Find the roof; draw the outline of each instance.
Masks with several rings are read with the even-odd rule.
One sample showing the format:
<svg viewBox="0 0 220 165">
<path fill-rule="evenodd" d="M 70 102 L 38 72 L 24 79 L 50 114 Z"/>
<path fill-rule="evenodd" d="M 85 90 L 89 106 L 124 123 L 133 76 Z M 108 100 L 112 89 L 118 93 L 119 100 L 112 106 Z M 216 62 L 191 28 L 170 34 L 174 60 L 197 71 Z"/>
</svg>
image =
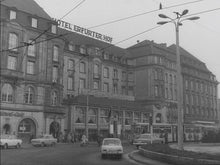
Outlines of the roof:
<svg viewBox="0 0 220 165">
<path fill-rule="evenodd" d="M 144 110 L 144 106 L 140 105 L 138 102 L 134 101 L 122 100 L 109 98 L 103 97 L 97 97 L 90 95 L 88 99 L 89 99 L 89 105 L 91 106 L 102 107 L 116 109 L 139 110 Z M 69 100 L 71 104 L 73 104 L 86 105 L 87 101 L 87 96 L 85 95 L 81 95 L 74 97 Z"/>
<path fill-rule="evenodd" d="M 145 40 L 128 48 L 127 49 L 130 53 L 130 55 L 128 55 L 128 58 L 135 58 L 145 56 L 156 54 L 166 56 L 166 58 L 173 60 L 177 59 L 176 58 L 172 51 L 168 50 L 166 44 L 158 44 L 148 40 Z"/>
<path fill-rule="evenodd" d="M 115 45 L 104 42 L 97 39 L 92 38 L 72 31 L 73 32 L 60 28 L 58 28 L 58 34 L 67 34 L 69 35 L 64 35 L 64 37 L 68 42 L 72 42 L 77 45 L 90 45 L 94 47 L 97 47 L 101 49 L 106 50 L 111 53 L 112 53 L 117 56 L 123 56 L 127 54 L 128 53 L 127 50 L 124 49 L 116 46 Z"/>
<path fill-rule="evenodd" d="M 3 2 L 2 0 L 2 5 L 9 6 L 7 7 L 12 7 L 17 8 L 15 9 L 25 12 L 33 14 L 31 15 L 36 15 L 43 18 L 51 20 L 51 18 L 37 3 L 33 0 L 4 0 Z"/>
</svg>

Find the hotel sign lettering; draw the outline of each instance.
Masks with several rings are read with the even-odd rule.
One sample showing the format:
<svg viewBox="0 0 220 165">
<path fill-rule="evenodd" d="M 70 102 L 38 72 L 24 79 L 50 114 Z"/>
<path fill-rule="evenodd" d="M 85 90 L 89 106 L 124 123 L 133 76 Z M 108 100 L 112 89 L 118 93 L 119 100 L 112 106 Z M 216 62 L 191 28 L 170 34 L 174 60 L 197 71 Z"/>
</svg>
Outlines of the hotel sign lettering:
<svg viewBox="0 0 220 165">
<path fill-rule="evenodd" d="M 93 38 L 104 41 L 110 43 L 112 43 L 113 38 L 102 34 L 98 33 L 82 27 L 75 25 L 69 23 L 58 19 L 53 18 L 54 21 L 56 21 L 59 27 L 67 30 L 79 33 Z"/>
</svg>

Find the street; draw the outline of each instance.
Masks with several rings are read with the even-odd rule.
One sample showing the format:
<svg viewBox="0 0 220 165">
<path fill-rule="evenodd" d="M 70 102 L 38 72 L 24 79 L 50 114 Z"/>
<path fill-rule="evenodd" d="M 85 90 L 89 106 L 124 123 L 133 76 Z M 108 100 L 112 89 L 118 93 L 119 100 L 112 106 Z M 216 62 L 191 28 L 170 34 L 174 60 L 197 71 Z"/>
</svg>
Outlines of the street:
<svg viewBox="0 0 220 165">
<path fill-rule="evenodd" d="M 34 147 L 30 145 L 24 146 L 20 149 L 16 149 L 12 148 L 4 150 L 5 149 L 1 150 L 1 165 L 74 165 L 120 165 L 130 165 L 139 164 L 129 159 L 127 154 L 135 150 L 136 150 L 134 146 L 124 146 L 124 154 L 122 159 L 101 159 L 100 150 L 100 148 L 95 144 L 91 144 L 88 146 L 84 147 L 80 147 L 80 145 L 78 144 L 58 144 L 54 147 Z"/>
</svg>

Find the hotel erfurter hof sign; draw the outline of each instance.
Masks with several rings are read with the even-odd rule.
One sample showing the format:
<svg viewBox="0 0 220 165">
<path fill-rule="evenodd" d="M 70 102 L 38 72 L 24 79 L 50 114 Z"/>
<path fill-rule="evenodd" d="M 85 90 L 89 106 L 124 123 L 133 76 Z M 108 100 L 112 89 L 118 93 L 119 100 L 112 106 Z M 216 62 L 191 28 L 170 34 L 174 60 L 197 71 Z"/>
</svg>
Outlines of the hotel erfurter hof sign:
<svg viewBox="0 0 220 165">
<path fill-rule="evenodd" d="M 113 38 L 90 30 L 76 25 L 71 24 L 67 22 L 63 21 L 59 19 L 53 18 L 54 21 L 56 21 L 59 27 L 67 30 L 70 31 L 76 32 L 84 35 L 87 36 L 100 40 L 105 42 L 112 43 Z"/>
</svg>

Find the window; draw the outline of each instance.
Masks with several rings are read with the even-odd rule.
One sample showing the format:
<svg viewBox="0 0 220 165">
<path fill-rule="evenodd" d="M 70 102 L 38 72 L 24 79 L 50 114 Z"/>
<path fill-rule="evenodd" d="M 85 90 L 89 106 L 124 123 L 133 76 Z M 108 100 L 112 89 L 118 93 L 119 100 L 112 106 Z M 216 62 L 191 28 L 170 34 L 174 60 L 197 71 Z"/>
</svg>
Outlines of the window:
<svg viewBox="0 0 220 165">
<path fill-rule="evenodd" d="M 38 20 L 36 18 L 32 18 L 31 21 L 31 26 L 35 28 L 37 28 L 38 24 Z"/>
<path fill-rule="evenodd" d="M 108 83 L 104 83 L 104 92 L 109 92 L 109 84 Z"/>
<path fill-rule="evenodd" d="M 4 84 L 1 91 L 1 101 L 8 102 L 12 102 L 13 100 L 13 89 L 11 85 L 9 84 Z"/>
<path fill-rule="evenodd" d="M 51 32 L 55 34 L 56 34 L 57 30 L 57 26 L 53 24 L 51 26 Z"/>
<path fill-rule="evenodd" d="M 68 46 L 69 51 L 74 51 L 75 50 L 75 46 L 73 44 L 69 43 Z"/>
<path fill-rule="evenodd" d="M 86 48 L 83 46 L 81 46 L 80 49 L 80 53 L 82 54 L 86 54 Z"/>
<path fill-rule="evenodd" d="M 155 98 L 156 97 L 160 96 L 158 95 L 159 91 L 158 90 L 158 86 L 156 84 L 154 87 Z"/>
<path fill-rule="evenodd" d="M 128 95 L 130 96 L 134 96 L 134 90 L 133 86 L 129 86 L 128 89 Z"/>
<path fill-rule="evenodd" d="M 16 11 L 12 10 L 10 10 L 10 20 L 15 19 L 16 19 Z"/>
<path fill-rule="evenodd" d="M 58 61 L 59 50 L 58 46 L 53 46 L 53 61 Z"/>
<path fill-rule="evenodd" d="M 52 101 L 51 104 L 53 105 L 57 105 L 58 101 L 57 91 L 56 93 L 56 91 L 53 91 L 51 95 L 52 100 L 50 101 Z"/>
<path fill-rule="evenodd" d="M 28 87 L 25 91 L 24 96 L 24 102 L 28 104 L 33 104 L 34 98 L 34 91 L 32 87 Z"/>
<path fill-rule="evenodd" d="M 73 78 L 72 77 L 68 77 L 67 88 L 69 90 L 73 90 Z"/>
<path fill-rule="evenodd" d="M 104 52 L 103 58 L 106 60 L 109 60 L 109 53 L 108 52 Z"/>
<path fill-rule="evenodd" d="M 88 114 L 88 123 L 91 124 L 96 124 L 97 122 L 97 109 L 89 109 Z"/>
<path fill-rule="evenodd" d="M 80 81 L 79 84 L 80 82 L 79 87 L 81 89 L 85 89 L 85 79 L 80 78 Z"/>
<path fill-rule="evenodd" d="M 34 43 L 33 45 L 29 45 L 28 48 L 28 55 L 31 56 L 35 57 L 36 51 L 36 47 Z M 33 40 L 29 40 L 28 43 L 33 43 Z"/>
<path fill-rule="evenodd" d="M 114 78 L 118 78 L 118 70 L 116 69 L 114 69 Z"/>
<path fill-rule="evenodd" d="M 16 65 L 17 61 L 16 57 L 10 56 L 8 56 L 8 59 L 7 68 L 12 70 L 16 70 Z"/>
<path fill-rule="evenodd" d="M 161 119 L 162 117 L 160 113 L 159 112 L 156 116 L 156 123 L 161 123 L 163 121 Z"/>
<path fill-rule="evenodd" d="M 125 81 L 126 81 L 126 72 L 124 70 L 122 73 L 122 80 Z"/>
<path fill-rule="evenodd" d="M 118 92 L 118 85 L 116 84 L 113 85 L 113 90 L 116 95 Z"/>
<path fill-rule="evenodd" d="M 128 75 L 128 81 L 134 81 L 134 75 L 131 71 Z"/>
<path fill-rule="evenodd" d="M 127 87 L 123 86 L 121 88 L 122 92 L 121 90 L 122 95 L 126 95 L 126 88 Z"/>
<path fill-rule="evenodd" d="M 165 76 L 165 82 L 168 83 L 168 73 L 166 73 Z"/>
<path fill-rule="evenodd" d="M 127 111 L 126 113 L 125 111 L 125 125 L 131 125 L 132 123 L 132 112 Z"/>
<path fill-rule="evenodd" d="M 85 123 L 85 116 L 86 118 L 85 113 L 85 108 L 83 107 L 76 107 L 75 119 L 75 123 Z"/>
<path fill-rule="evenodd" d="M 68 70 L 74 70 L 74 61 L 72 60 L 68 60 Z"/>
<path fill-rule="evenodd" d="M 80 66 L 79 70 L 80 68 L 80 73 L 85 73 L 86 71 L 86 67 L 85 62 L 81 62 L 79 68 Z"/>
<path fill-rule="evenodd" d="M 104 78 L 109 78 L 109 68 L 105 67 L 104 70 L 104 74 L 103 72 L 104 76 L 103 74 Z"/>
<path fill-rule="evenodd" d="M 168 88 L 165 88 L 165 97 L 167 100 L 168 96 Z"/>
<path fill-rule="evenodd" d="M 58 67 L 56 66 L 53 67 L 52 80 L 53 82 L 57 82 L 58 80 Z"/>
<path fill-rule="evenodd" d="M 134 115 L 134 122 L 137 123 L 141 122 L 141 113 L 139 112 L 135 112 Z"/>
<path fill-rule="evenodd" d="M 18 36 L 14 33 L 10 33 L 9 36 L 9 42 L 8 45 L 9 43 L 8 48 L 9 49 L 13 51 L 17 51 L 18 43 Z"/>
<path fill-rule="evenodd" d="M 101 109 L 100 112 L 100 125 L 107 125 L 108 123 L 108 122 L 110 115 L 110 111 L 107 109 Z"/>
<path fill-rule="evenodd" d="M 94 81 L 93 84 L 93 89 L 99 89 L 99 81 Z"/>
<path fill-rule="evenodd" d="M 27 64 L 27 73 L 30 74 L 34 74 L 34 68 L 35 62 L 32 61 L 28 61 Z"/>
<path fill-rule="evenodd" d="M 96 74 L 96 76 L 99 72 L 99 66 L 100 65 L 96 64 L 94 66 L 94 74 Z"/>
</svg>

